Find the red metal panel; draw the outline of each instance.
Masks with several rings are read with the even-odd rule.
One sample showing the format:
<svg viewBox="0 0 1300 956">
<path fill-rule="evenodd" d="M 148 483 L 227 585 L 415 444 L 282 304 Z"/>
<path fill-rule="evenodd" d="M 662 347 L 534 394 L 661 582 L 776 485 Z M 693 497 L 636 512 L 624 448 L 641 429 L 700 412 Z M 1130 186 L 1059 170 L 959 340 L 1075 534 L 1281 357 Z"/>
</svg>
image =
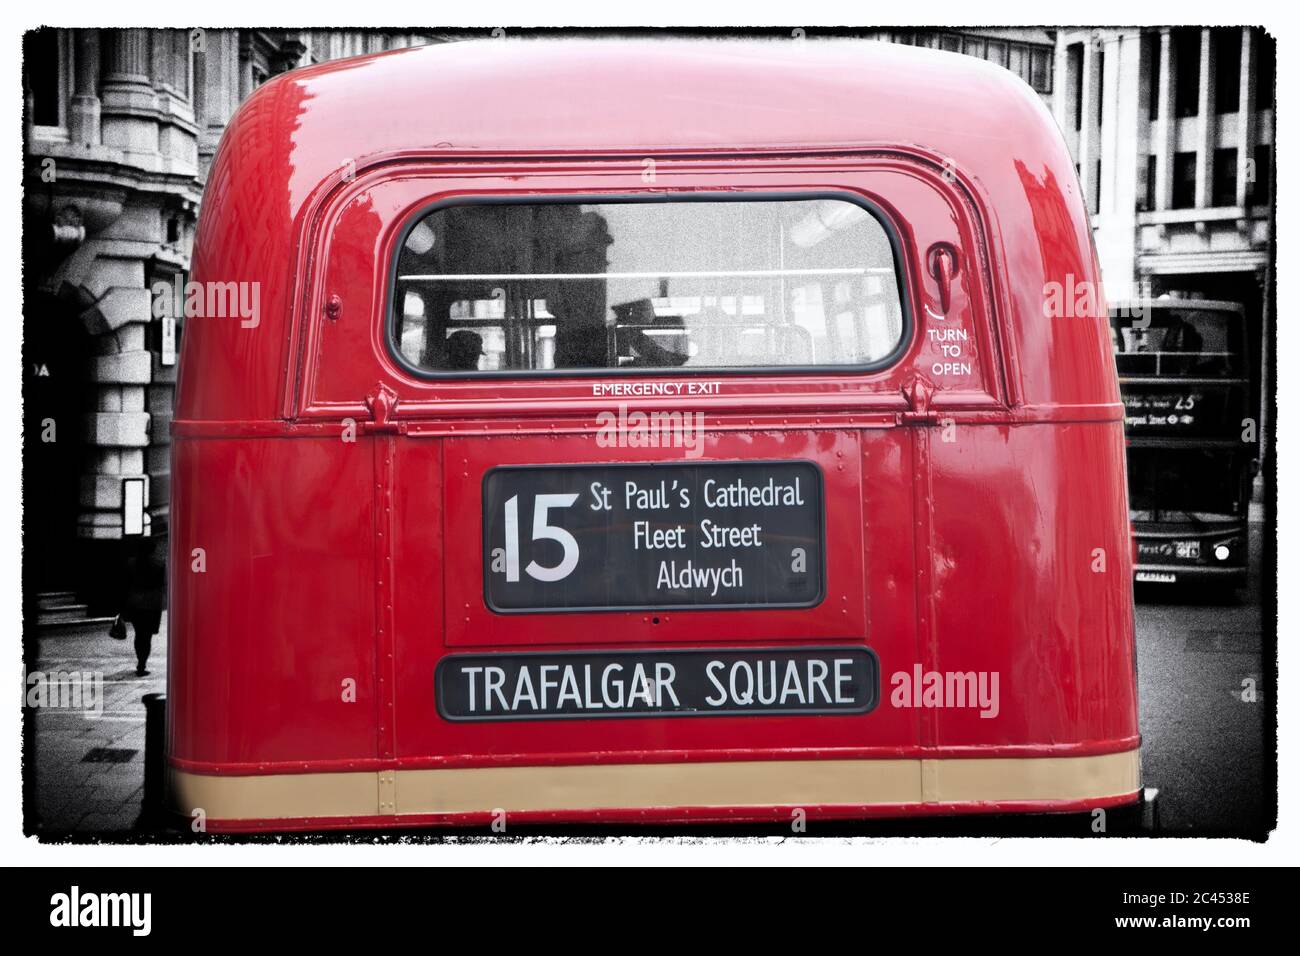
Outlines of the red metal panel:
<svg viewBox="0 0 1300 956">
<path fill-rule="evenodd" d="M 356 760 L 375 757 L 377 715 L 371 439 L 348 443 L 338 438 L 177 440 L 173 445 L 169 668 L 170 754 L 175 758 L 213 764 L 268 761 Z M 349 701 L 344 681 L 354 681 L 355 693 Z"/>
<path fill-rule="evenodd" d="M 1097 476 L 1123 474 L 1122 430 L 1112 424 L 1041 425 L 1006 427 L 957 427 L 953 443 L 931 439 L 936 657 L 930 668 L 946 672 L 999 672 L 1000 711 L 995 718 L 982 718 L 978 708 L 938 710 L 936 742 L 942 746 L 1021 744 L 1045 747 L 1063 743 L 1132 745 L 1138 734 L 1132 620 L 1131 560 L 1125 485 Z"/>
<path fill-rule="evenodd" d="M 397 552 L 400 566 L 419 570 L 399 577 L 396 605 L 398 652 L 398 749 L 405 765 L 438 764 L 470 754 L 469 763 L 592 761 L 682 759 L 684 755 L 745 756 L 849 748 L 887 753 L 915 747 L 915 716 L 881 706 L 868 715 L 805 717 L 626 719 L 607 721 L 546 721 L 510 724 L 509 734 L 490 724 L 451 724 L 438 717 L 431 678 L 439 658 L 458 648 L 497 649 L 635 646 L 832 643 L 867 644 L 884 659 L 911 658 L 915 639 L 911 608 L 912 555 L 907 542 L 909 515 L 899 506 L 906 494 L 905 430 L 729 432 L 708 442 L 702 461 L 785 458 L 817 461 L 825 473 L 829 585 L 823 603 L 803 610 L 689 611 L 500 615 L 487 611 L 482 599 L 480 486 L 484 469 L 494 463 L 649 460 L 642 450 L 596 449 L 591 437 L 405 440 L 399 463 Z M 870 477 L 862 475 L 860 461 L 872 465 Z"/>
</svg>

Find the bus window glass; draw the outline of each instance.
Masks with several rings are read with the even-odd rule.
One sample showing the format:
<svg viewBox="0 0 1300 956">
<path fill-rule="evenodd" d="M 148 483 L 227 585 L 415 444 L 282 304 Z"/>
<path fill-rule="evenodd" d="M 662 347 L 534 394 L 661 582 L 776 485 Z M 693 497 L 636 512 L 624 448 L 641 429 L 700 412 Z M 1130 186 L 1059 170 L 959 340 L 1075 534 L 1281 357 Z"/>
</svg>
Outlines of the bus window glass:
<svg viewBox="0 0 1300 956">
<path fill-rule="evenodd" d="M 1239 376 L 1242 355 L 1241 324 L 1235 314 L 1211 309 L 1173 309 L 1152 307 L 1146 316 L 1119 316 L 1112 319 L 1112 342 L 1115 348 L 1119 376 L 1183 376 L 1232 378 Z"/>
<path fill-rule="evenodd" d="M 1243 480 L 1241 467 L 1236 467 L 1236 460 L 1245 456 L 1240 450 L 1189 446 L 1185 447 L 1132 447 L 1128 454 L 1128 482 L 1130 506 L 1135 519 L 1152 520 L 1158 515 L 1163 517 L 1197 515 L 1207 519 L 1215 515 L 1235 515 L 1243 512 L 1249 496 L 1249 481 Z"/>
<path fill-rule="evenodd" d="M 514 372 L 619 369 L 875 366 L 896 352 L 904 335 L 904 315 L 894 249 L 884 225 L 869 209 L 848 199 L 725 201 L 482 203 L 444 206 L 427 213 L 406 235 L 396 266 L 392 322 L 393 348 L 411 367 L 428 372 Z"/>
</svg>

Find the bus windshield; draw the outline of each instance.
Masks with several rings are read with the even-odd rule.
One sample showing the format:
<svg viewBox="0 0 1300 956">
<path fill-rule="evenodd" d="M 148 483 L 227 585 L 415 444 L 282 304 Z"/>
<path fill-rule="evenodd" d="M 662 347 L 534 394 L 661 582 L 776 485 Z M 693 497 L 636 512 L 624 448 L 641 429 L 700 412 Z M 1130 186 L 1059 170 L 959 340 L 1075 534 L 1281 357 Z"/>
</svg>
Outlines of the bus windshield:
<svg viewBox="0 0 1300 956">
<path fill-rule="evenodd" d="M 1232 378 L 1240 375 L 1243 352 L 1241 318 L 1236 312 L 1206 308 L 1166 308 L 1151 302 L 1144 310 L 1136 309 L 1112 316 L 1111 332 L 1120 378 L 1131 376 L 1158 377 L 1213 377 Z"/>
</svg>

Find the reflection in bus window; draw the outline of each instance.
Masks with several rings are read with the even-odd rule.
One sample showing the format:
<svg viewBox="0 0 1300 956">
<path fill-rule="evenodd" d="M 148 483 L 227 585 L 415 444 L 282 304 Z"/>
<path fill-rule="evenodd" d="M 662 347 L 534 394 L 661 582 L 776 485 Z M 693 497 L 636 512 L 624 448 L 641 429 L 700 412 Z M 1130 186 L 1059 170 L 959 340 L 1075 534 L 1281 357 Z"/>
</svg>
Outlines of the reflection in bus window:
<svg viewBox="0 0 1300 956">
<path fill-rule="evenodd" d="M 835 366 L 869 366 L 891 356 L 903 336 L 903 310 L 893 247 L 883 224 L 866 208 L 846 199 L 804 200 L 571 203 L 487 203 L 447 206 L 430 211 L 407 234 L 397 262 L 393 323 L 395 347 L 410 365 L 426 371 L 479 372 L 555 370 Z"/>
</svg>

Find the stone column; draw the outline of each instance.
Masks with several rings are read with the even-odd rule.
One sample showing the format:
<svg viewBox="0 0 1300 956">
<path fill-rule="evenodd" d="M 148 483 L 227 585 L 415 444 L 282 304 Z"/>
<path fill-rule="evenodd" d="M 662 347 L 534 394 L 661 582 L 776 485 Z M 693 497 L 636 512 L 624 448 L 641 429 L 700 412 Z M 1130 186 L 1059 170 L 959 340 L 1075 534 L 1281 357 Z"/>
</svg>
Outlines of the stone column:
<svg viewBox="0 0 1300 956">
<path fill-rule="evenodd" d="M 98 92 L 100 68 L 100 31 L 96 29 L 75 29 L 74 34 L 74 53 L 75 61 L 74 88 L 69 110 L 69 130 L 71 141 L 77 145 L 98 146 L 101 142 L 101 106 Z"/>
<path fill-rule="evenodd" d="M 1091 214 L 1098 212 L 1099 187 L 1096 164 L 1100 154 L 1100 127 L 1097 121 L 1099 105 L 1101 98 L 1102 66 L 1100 55 L 1101 47 L 1099 39 L 1093 35 L 1083 46 L 1081 111 L 1079 136 L 1078 161 L 1081 186 L 1088 210 Z"/>
<path fill-rule="evenodd" d="M 1058 34 L 1055 52 L 1054 79 L 1053 114 L 1059 128 L 1068 135 L 1067 131 L 1071 129 L 1072 118 L 1069 114 L 1069 104 L 1073 103 L 1072 87 L 1073 79 L 1070 75 L 1069 64 L 1069 46 L 1062 31 Z"/>
<path fill-rule="evenodd" d="M 1254 150 L 1256 143 L 1256 111 L 1257 95 L 1255 84 L 1259 53 L 1253 31 L 1250 27 L 1242 27 L 1241 56 L 1236 145 L 1238 161 L 1235 205 L 1245 208 L 1250 198 L 1250 184 L 1264 172 L 1254 168 Z"/>
<path fill-rule="evenodd" d="M 1177 66 L 1177 53 L 1174 47 L 1171 29 L 1161 28 L 1160 33 L 1158 93 L 1158 114 L 1152 146 L 1152 153 L 1155 157 L 1156 178 L 1156 194 L 1154 198 L 1154 209 L 1162 211 L 1172 208 L 1175 141 L 1175 73 Z"/>
<path fill-rule="evenodd" d="M 101 34 L 107 39 L 107 53 L 103 63 L 103 81 L 101 89 L 103 145 L 122 150 L 127 163 L 152 170 L 158 168 L 159 160 L 157 145 L 156 95 L 150 79 L 150 54 L 149 31 L 141 29 L 103 30 Z"/>
<path fill-rule="evenodd" d="M 147 342 L 152 300 L 146 284 L 146 262 L 163 243 L 162 219 L 155 193 L 129 190 L 121 215 L 86 241 L 84 252 L 91 260 L 80 283 L 94 305 L 80 315 L 85 328 L 94 336 L 94 353 L 88 373 L 95 388 L 96 404 L 83 418 L 83 436 L 87 449 L 81 480 L 81 511 L 78 521 L 78 535 L 93 539 L 122 538 L 122 479 L 147 475 L 145 457 L 149 443 L 150 417 L 146 404 L 146 389 L 153 377 L 152 358 Z M 152 68 L 150 30 L 102 30 L 101 128 L 103 145 L 120 151 L 122 159 L 114 165 L 119 175 L 130 178 L 153 174 L 162 169 L 157 95 L 150 78 Z M 148 512 L 144 527 L 149 534 Z"/>
<path fill-rule="evenodd" d="M 1195 141 L 1196 149 L 1196 208 L 1203 209 L 1212 206 L 1215 152 L 1216 108 L 1214 97 L 1214 56 L 1211 30 L 1204 27 L 1201 31 L 1198 87 L 1198 112 Z"/>
<path fill-rule="evenodd" d="M 1100 37 L 1100 48 L 1103 52 L 1104 73 L 1099 78 L 1099 96 L 1101 119 L 1098 136 L 1098 157 L 1101 166 L 1098 185 L 1098 214 L 1108 215 L 1117 210 L 1117 183 L 1126 188 L 1130 177 L 1127 166 L 1131 165 L 1132 151 L 1125 155 L 1119 152 L 1120 123 L 1125 121 L 1121 114 L 1133 99 L 1132 94 L 1124 98 L 1126 102 L 1121 106 L 1118 79 L 1121 73 L 1121 35 L 1116 33 Z M 1134 83 L 1125 88 L 1130 91 L 1137 88 Z"/>
<path fill-rule="evenodd" d="M 81 480 L 81 512 L 78 522 L 78 534 L 85 538 L 112 539 L 122 538 L 122 478 L 145 475 L 145 453 L 149 443 L 150 417 L 146 409 L 146 387 L 152 378 L 151 357 L 146 341 L 151 302 L 149 290 L 144 287 L 143 262 L 125 256 L 97 259 L 88 278 L 87 287 L 102 297 L 81 319 L 95 336 L 95 354 L 89 372 L 96 389 L 96 408 L 84 417 L 83 436 L 89 451 Z"/>
<path fill-rule="evenodd" d="M 118 29 L 105 32 L 108 38 L 108 57 L 105 64 L 104 81 L 112 83 L 150 85 L 150 50 L 149 31 L 142 29 Z"/>
<path fill-rule="evenodd" d="M 1148 146 L 1146 132 L 1150 122 L 1146 97 L 1140 94 L 1142 76 L 1151 72 L 1151 58 L 1140 30 L 1116 32 L 1105 39 L 1105 104 L 1101 136 L 1103 161 L 1100 210 L 1094 221 L 1094 237 L 1105 283 L 1106 294 L 1111 303 L 1135 298 L 1140 292 L 1135 288 L 1137 212 L 1140 188 L 1145 181 Z"/>
<path fill-rule="evenodd" d="M 239 103 L 240 75 L 239 30 L 211 29 L 205 31 L 203 45 L 201 78 L 196 71 L 196 86 L 202 82 L 202 92 L 196 95 L 196 104 L 201 103 L 201 111 L 195 111 L 199 132 L 199 156 L 202 175 L 206 174 L 222 134 Z"/>
<path fill-rule="evenodd" d="M 241 102 L 249 96 L 256 88 L 255 75 L 255 54 L 253 38 L 250 31 L 245 31 L 240 35 L 239 44 L 239 101 Z"/>
</svg>

